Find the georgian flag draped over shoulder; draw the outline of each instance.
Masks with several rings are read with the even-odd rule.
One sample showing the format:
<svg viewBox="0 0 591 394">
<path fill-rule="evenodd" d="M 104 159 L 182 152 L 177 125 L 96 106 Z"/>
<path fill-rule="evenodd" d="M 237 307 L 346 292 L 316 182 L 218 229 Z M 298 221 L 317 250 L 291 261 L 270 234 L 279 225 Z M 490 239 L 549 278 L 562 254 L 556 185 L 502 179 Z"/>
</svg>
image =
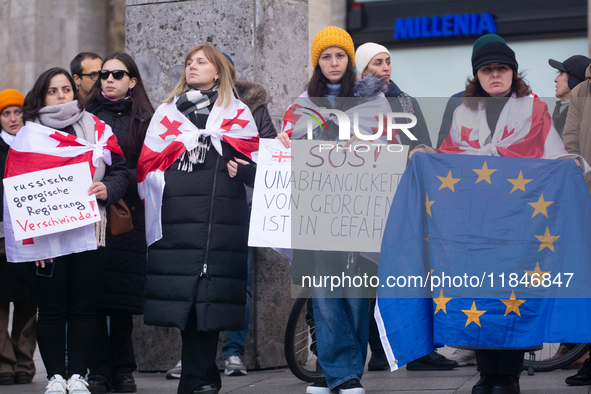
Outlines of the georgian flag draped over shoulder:
<svg viewBox="0 0 591 394">
<path fill-rule="evenodd" d="M 309 98 L 307 92 L 303 92 L 287 110 L 283 119 L 281 131 L 287 133 L 290 139 L 299 139 L 307 135 L 308 127 L 308 121 L 312 121 L 313 128 L 322 130 L 328 128 L 327 122 L 328 118 L 338 124 L 338 118 L 331 114 L 323 114 L 321 111 L 329 108 L 318 106 Z M 362 101 L 345 111 L 351 122 L 352 127 L 355 114 L 357 116 L 359 129 L 362 134 L 368 135 L 370 134 L 375 135 L 378 131 L 381 116 L 382 130 L 382 135 L 377 140 L 393 144 L 400 144 L 399 129 L 394 129 L 392 133 L 392 139 L 388 141 L 386 138 L 386 129 L 387 125 L 386 114 L 392 111 L 387 99 L 382 95 L 369 98 L 354 98 Z M 338 98 L 337 96 L 336 100 L 351 100 L 351 98 Z M 353 129 L 351 129 L 351 135 L 353 135 Z"/>
<path fill-rule="evenodd" d="M 165 184 L 164 171 L 181 156 L 183 152 L 192 150 L 198 146 L 198 140 L 201 135 L 210 136 L 212 145 L 221 156 L 222 152 L 222 141 L 229 143 L 235 149 L 256 163 L 258 151 L 259 135 L 253 118 L 247 106 L 237 99 L 232 99 L 230 106 L 226 109 L 215 104 L 208 117 L 205 129 L 199 129 L 189 120 L 177 110 L 175 103 L 163 104 L 156 110 L 149 125 L 138 163 L 138 192 L 145 205 L 146 229 L 147 245 L 151 244 L 162 238 L 161 209 L 163 192 Z"/>
<path fill-rule="evenodd" d="M 42 170 L 85 162 L 89 164 L 91 175 L 94 175 L 95 171 L 101 160 L 108 165 L 112 163 L 111 152 L 123 155 L 111 128 L 98 118 L 93 116 L 95 123 L 95 136 L 97 143 L 93 144 L 83 139 L 67 133 L 49 128 L 33 122 L 27 122 L 17 135 L 10 147 L 6 163 L 5 178 Z M 94 224 L 53 234 L 16 241 L 13 234 L 9 210 L 4 203 L 4 221 L 7 259 L 11 262 L 25 262 L 56 257 L 96 249 L 97 247 Z"/>
<path fill-rule="evenodd" d="M 462 104 L 454 110 L 453 120 L 449 134 L 437 151 L 443 153 L 501 156 L 552 159 L 560 157 L 567 153 L 559 134 L 555 131 L 550 115 L 547 110 L 547 105 L 534 95 L 521 98 L 511 97 L 501 112 L 495 130 L 490 131 L 486 117 L 486 111 L 483 105 L 479 103 L 479 108 L 475 111 Z"/>
</svg>

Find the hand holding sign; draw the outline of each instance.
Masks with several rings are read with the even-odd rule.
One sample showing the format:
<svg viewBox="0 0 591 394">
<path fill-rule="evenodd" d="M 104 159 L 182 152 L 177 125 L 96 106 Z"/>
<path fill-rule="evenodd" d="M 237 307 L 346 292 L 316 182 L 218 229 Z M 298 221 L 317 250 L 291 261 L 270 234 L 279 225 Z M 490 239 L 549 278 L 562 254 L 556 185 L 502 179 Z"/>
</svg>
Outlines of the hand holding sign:
<svg viewBox="0 0 591 394">
<path fill-rule="evenodd" d="M 94 195 L 96 198 L 101 200 L 106 201 L 108 197 L 108 191 L 106 186 L 101 182 L 94 182 L 88 191 L 88 195 L 90 196 Z"/>
</svg>

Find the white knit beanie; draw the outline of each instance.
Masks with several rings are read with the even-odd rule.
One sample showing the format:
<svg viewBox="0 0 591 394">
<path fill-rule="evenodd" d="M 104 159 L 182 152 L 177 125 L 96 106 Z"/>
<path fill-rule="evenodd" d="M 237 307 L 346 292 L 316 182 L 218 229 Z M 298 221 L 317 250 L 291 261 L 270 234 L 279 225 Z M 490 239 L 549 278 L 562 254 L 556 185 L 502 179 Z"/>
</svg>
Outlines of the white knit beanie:
<svg viewBox="0 0 591 394">
<path fill-rule="evenodd" d="M 388 49 L 381 45 L 374 43 L 370 42 L 359 46 L 355 54 L 355 63 L 357 74 L 361 79 L 363 72 L 366 68 L 373 57 L 380 53 L 390 53 Z"/>
</svg>

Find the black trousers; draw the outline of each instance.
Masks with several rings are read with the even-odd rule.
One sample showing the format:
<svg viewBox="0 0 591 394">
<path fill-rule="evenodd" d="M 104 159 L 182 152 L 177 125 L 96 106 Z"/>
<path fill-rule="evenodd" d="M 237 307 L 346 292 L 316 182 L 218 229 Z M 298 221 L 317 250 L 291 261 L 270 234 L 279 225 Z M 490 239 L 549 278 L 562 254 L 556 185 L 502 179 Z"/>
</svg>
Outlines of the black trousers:
<svg viewBox="0 0 591 394">
<path fill-rule="evenodd" d="M 90 371 L 89 376 L 101 376 L 111 383 L 114 376 L 121 374 L 129 374 L 136 370 L 137 366 L 134 354 L 132 339 L 133 323 L 132 314 L 120 311 L 109 311 L 101 309 L 97 309 L 95 314 L 96 318 L 96 339 L 90 365 Z M 107 324 L 107 316 L 109 316 L 110 325 Z"/>
<path fill-rule="evenodd" d="M 524 355 L 524 350 L 502 350 L 492 349 L 490 350 L 476 350 L 477 368 L 478 371 L 485 374 L 499 374 L 516 375 L 518 376 L 523 369 Z"/>
<path fill-rule="evenodd" d="M 53 271 L 49 277 L 34 274 L 34 283 L 39 311 L 37 327 L 37 339 L 40 351 L 47 372 L 48 380 L 55 374 L 59 374 L 66 378 L 65 354 L 66 350 L 66 323 L 67 328 L 68 370 L 69 375 L 78 374 L 85 377 L 89 363 L 90 345 L 94 342 L 95 334 L 95 306 L 98 287 L 104 267 L 99 251 L 90 251 L 54 258 Z"/>
<path fill-rule="evenodd" d="M 209 384 L 214 386 L 220 391 L 222 384 L 221 377 L 216 364 L 216 360 L 219 332 L 205 332 L 196 330 L 196 314 L 192 308 L 187 325 L 182 332 L 182 353 L 181 357 L 182 369 L 178 390 L 178 394 L 191 394 L 196 387 Z"/>
</svg>

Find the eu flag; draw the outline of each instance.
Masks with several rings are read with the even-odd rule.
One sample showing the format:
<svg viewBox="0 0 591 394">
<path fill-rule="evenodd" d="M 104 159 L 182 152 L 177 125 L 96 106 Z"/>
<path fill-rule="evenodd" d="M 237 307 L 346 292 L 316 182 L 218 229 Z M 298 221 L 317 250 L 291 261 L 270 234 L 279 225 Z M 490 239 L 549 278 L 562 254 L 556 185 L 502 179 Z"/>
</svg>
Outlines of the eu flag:
<svg viewBox="0 0 591 394">
<path fill-rule="evenodd" d="M 378 302 L 375 313 L 386 353 L 393 369 L 432 352 L 435 346 L 446 345 L 513 348 L 536 346 L 545 342 L 591 342 L 591 197 L 581 172 L 572 161 L 420 153 L 414 155 L 399 184 L 388 219 L 382 243 L 379 270 Z"/>
</svg>

